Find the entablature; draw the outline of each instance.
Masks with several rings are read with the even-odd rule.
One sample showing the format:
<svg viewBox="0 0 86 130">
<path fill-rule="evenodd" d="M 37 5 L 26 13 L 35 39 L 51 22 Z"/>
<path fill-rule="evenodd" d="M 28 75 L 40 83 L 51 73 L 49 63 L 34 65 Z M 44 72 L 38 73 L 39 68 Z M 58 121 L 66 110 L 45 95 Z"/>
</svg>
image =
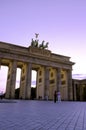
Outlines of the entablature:
<svg viewBox="0 0 86 130">
<path fill-rule="evenodd" d="M 34 64 L 38 64 L 47 66 L 58 67 L 67 68 L 71 68 L 74 63 L 70 61 L 69 62 L 70 57 L 65 57 L 67 56 L 58 55 L 53 53 L 52 54 L 50 50 L 37 48 L 35 47 L 31 47 L 31 46 L 28 48 L 19 46 L 6 43 L 2 42 L 0 42 L 0 58 L 5 59 L 5 58 L 11 60 L 16 60 L 22 62 L 30 62 Z"/>
</svg>

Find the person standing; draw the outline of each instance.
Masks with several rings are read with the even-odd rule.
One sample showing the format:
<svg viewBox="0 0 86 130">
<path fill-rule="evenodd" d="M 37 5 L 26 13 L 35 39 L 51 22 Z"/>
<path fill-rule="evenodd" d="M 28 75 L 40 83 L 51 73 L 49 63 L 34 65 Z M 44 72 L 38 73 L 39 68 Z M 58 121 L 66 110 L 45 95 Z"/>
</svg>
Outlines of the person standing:
<svg viewBox="0 0 86 130">
<path fill-rule="evenodd" d="M 58 102 L 61 102 L 61 93 L 59 92 L 57 92 Z"/>
<path fill-rule="evenodd" d="M 57 92 L 55 90 L 54 95 L 54 103 L 56 103 L 57 97 Z"/>
</svg>

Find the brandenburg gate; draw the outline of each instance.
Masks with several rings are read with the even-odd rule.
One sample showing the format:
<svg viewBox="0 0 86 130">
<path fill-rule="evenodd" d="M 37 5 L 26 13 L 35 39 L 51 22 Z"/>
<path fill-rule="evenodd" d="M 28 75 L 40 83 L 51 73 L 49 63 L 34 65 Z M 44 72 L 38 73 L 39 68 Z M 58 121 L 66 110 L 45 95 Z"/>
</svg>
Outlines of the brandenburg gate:
<svg viewBox="0 0 86 130">
<path fill-rule="evenodd" d="M 6 91 L 5 98 L 10 99 L 14 99 L 15 97 L 15 90 L 16 76 L 17 68 L 20 68 L 21 70 L 20 88 L 19 91 L 19 99 L 30 99 L 31 97 L 31 71 L 34 70 L 37 72 L 36 83 L 36 98 L 37 100 L 40 96 L 43 100 L 44 99 L 47 97 L 51 100 L 53 99 L 53 95 L 55 90 L 61 93 L 61 99 L 64 100 L 71 100 L 73 99 L 72 82 L 72 66 L 74 63 L 70 61 L 70 57 L 65 56 L 52 53 L 51 51 L 47 49 L 48 45 L 48 43 L 47 42 L 45 47 L 44 42 L 43 40 L 42 43 L 43 44 L 38 45 L 38 41 L 36 36 L 36 40 L 34 40 L 32 39 L 31 45 L 28 47 L 24 47 L 16 45 L 10 44 L 11 43 L 0 42 L 0 65 L 8 66 L 8 73 L 6 87 Z"/>
</svg>

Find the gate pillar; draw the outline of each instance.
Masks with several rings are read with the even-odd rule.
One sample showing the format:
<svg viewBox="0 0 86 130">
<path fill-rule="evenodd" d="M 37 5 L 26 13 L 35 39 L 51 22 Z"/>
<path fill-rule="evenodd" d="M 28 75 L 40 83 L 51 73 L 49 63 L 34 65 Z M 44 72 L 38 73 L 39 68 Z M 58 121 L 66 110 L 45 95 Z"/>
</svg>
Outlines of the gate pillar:
<svg viewBox="0 0 86 130">
<path fill-rule="evenodd" d="M 6 89 L 6 93 L 5 97 L 8 98 L 14 99 L 15 97 L 15 90 L 16 76 L 17 62 L 15 61 L 13 61 L 9 63 L 8 77 L 7 80 Z"/>
</svg>

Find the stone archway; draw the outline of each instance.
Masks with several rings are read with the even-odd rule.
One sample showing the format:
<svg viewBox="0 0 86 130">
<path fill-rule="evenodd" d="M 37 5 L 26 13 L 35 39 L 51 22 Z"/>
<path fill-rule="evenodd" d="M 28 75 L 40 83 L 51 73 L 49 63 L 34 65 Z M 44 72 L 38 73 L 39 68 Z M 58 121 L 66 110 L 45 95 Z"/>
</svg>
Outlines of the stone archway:
<svg viewBox="0 0 86 130">
<path fill-rule="evenodd" d="M 48 99 L 52 99 L 50 98 L 54 96 L 49 97 L 49 90 L 52 85 L 54 86 L 54 89 L 56 89 L 60 91 L 62 85 L 61 84 L 61 71 L 59 71 L 63 69 L 66 71 L 67 75 L 66 79 L 67 81 L 66 88 L 67 86 L 66 92 L 67 96 L 67 100 L 71 100 L 73 99 L 72 92 L 72 76 L 71 74 L 72 70 L 72 66 L 74 63 L 70 61 L 70 57 L 65 56 L 52 53 L 51 51 L 45 48 L 39 48 L 36 46 L 23 47 L 7 43 L 3 42 L 0 42 L 0 64 L 2 65 L 6 65 L 9 67 L 8 74 L 6 89 L 6 98 L 9 98 L 14 99 L 15 97 L 15 90 L 16 74 L 17 68 L 21 68 L 21 72 L 20 87 L 19 98 L 26 99 L 30 99 L 31 95 L 31 71 L 35 69 L 37 72 L 37 84 L 36 82 L 37 88 L 37 94 L 36 98 L 37 100 L 39 96 L 42 96 L 42 99 L 46 99 L 44 98 L 48 97 Z M 50 73 L 50 69 L 52 68 L 54 75 L 54 80 Z M 42 75 L 39 74 L 42 73 Z M 55 73 L 54 71 L 55 69 Z"/>
</svg>

